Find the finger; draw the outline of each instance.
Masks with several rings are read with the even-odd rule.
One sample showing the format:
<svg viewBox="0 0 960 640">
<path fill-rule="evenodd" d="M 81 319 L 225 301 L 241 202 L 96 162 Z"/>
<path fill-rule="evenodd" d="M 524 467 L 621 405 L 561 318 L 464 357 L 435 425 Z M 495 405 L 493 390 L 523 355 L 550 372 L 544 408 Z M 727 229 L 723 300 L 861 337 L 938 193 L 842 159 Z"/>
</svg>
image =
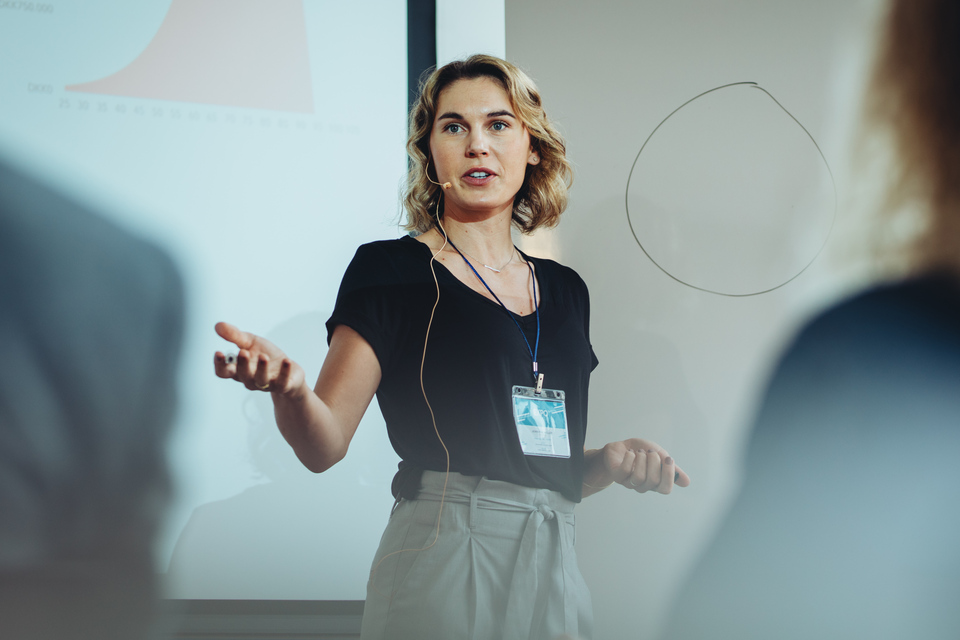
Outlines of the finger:
<svg viewBox="0 0 960 640">
<path fill-rule="evenodd" d="M 678 465 L 675 469 L 675 482 L 676 486 L 682 487 L 686 487 L 690 485 L 691 481 L 687 473 L 682 470 Z"/>
<path fill-rule="evenodd" d="M 234 377 L 235 373 L 235 365 L 227 363 L 225 355 L 218 350 L 214 355 L 215 374 L 221 378 L 230 379 Z"/>
<path fill-rule="evenodd" d="M 274 382 L 272 389 L 282 393 L 288 391 L 291 384 L 292 372 L 292 362 L 288 359 L 285 358 L 281 364 L 280 370 Z"/>
<path fill-rule="evenodd" d="M 668 456 L 663 460 L 661 471 L 661 480 L 656 489 L 659 493 L 666 495 L 671 493 L 674 483 L 675 463 L 672 457 Z"/>
<path fill-rule="evenodd" d="M 651 452 L 656 451 L 659 455 L 664 465 L 668 459 L 672 461 L 673 469 L 672 475 L 673 477 L 673 485 L 683 487 L 689 486 L 690 482 L 689 476 L 677 465 L 667 450 L 654 443 L 654 447 Z M 662 469 L 662 473 L 661 482 L 666 475 L 668 473 L 666 469 Z"/>
<path fill-rule="evenodd" d="M 255 335 L 242 331 L 233 325 L 224 322 L 220 322 L 215 325 L 215 330 L 220 337 L 233 343 L 241 349 L 249 349 L 253 347 Z"/>
<path fill-rule="evenodd" d="M 256 372 L 255 365 L 252 361 L 251 354 L 245 350 L 240 350 L 237 355 L 236 366 L 236 372 L 234 378 L 245 385 L 248 389 L 252 390 L 256 389 L 254 380 Z"/>
<path fill-rule="evenodd" d="M 613 477 L 615 482 L 623 484 L 630 477 L 633 472 L 637 456 L 636 452 L 632 450 L 627 450 L 624 454 L 619 465 L 612 472 Z"/>
<path fill-rule="evenodd" d="M 625 484 L 630 488 L 637 490 L 643 486 L 647 480 L 648 473 L 647 454 L 643 451 L 639 451 L 635 453 L 635 459 L 634 468 L 629 479 Z"/>
<path fill-rule="evenodd" d="M 658 452 L 653 450 L 648 450 L 644 456 L 646 463 L 646 479 L 642 486 L 638 487 L 638 491 L 643 492 L 650 490 L 656 490 L 660 483 L 661 479 L 662 461 Z"/>
<path fill-rule="evenodd" d="M 254 383 L 257 389 L 264 391 L 268 391 L 271 387 L 270 374 L 269 370 L 270 366 L 269 360 L 266 356 L 261 354 L 257 360 L 257 365 L 254 377 Z"/>
<path fill-rule="evenodd" d="M 630 438 L 630 439 L 623 441 L 626 446 L 637 451 L 647 451 L 652 450 L 667 456 L 664 448 L 655 442 L 641 438 Z"/>
</svg>

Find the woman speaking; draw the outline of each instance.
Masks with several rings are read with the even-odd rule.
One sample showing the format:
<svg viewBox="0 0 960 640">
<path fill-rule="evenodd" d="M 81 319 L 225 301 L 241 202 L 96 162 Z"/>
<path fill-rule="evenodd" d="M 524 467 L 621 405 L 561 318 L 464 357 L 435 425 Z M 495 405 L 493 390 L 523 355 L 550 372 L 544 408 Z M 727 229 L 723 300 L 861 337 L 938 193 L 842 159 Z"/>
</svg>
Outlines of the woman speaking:
<svg viewBox="0 0 960 640">
<path fill-rule="evenodd" d="M 439 67 L 425 81 L 411 115 L 408 148 L 410 164 L 405 201 L 409 237 L 361 245 L 345 273 L 332 317 L 327 322 L 329 350 L 313 390 L 306 383 L 303 370 L 274 344 L 222 322 L 217 333 L 240 348 L 235 364 L 216 352 L 216 375 L 271 393 L 280 430 L 306 468 L 320 473 L 341 460 L 371 399 L 376 394 L 392 444 L 402 461 L 392 487 L 397 500 L 372 566 L 362 624 L 363 639 L 438 638 L 554 638 L 561 634 L 590 638 L 592 627 L 591 599 L 579 571 L 574 550 L 574 507 L 582 498 L 617 482 L 635 491 L 667 493 L 690 480 L 663 448 L 639 437 L 584 451 L 589 377 L 597 362 L 589 340 L 589 300 L 586 286 L 574 271 L 551 260 L 530 257 L 513 246 L 511 226 L 526 234 L 556 224 L 566 205 L 571 172 L 563 141 L 544 113 L 536 86 L 521 70 L 498 58 L 480 55 Z"/>
</svg>

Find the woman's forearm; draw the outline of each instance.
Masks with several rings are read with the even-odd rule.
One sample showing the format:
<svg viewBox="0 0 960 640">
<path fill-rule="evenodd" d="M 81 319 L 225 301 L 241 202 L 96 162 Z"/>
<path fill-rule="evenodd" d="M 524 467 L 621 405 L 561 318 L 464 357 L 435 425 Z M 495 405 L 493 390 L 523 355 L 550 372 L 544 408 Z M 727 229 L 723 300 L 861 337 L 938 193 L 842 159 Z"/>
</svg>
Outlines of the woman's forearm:
<svg viewBox="0 0 960 640">
<path fill-rule="evenodd" d="M 381 374 L 379 363 L 370 345 L 355 331 L 341 324 L 335 330 L 315 387 L 311 389 L 304 383 L 285 393 L 273 393 L 276 419 L 281 433 L 307 468 L 317 473 L 327 470 L 345 456 L 351 440 L 380 382 Z"/>
<path fill-rule="evenodd" d="M 338 423 L 337 417 L 316 393 L 304 383 L 297 392 L 290 394 L 273 393 L 274 410 L 278 428 L 299 459 L 307 468 L 316 473 L 324 472 L 345 457 L 349 442 L 342 425 Z"/>
</svg>

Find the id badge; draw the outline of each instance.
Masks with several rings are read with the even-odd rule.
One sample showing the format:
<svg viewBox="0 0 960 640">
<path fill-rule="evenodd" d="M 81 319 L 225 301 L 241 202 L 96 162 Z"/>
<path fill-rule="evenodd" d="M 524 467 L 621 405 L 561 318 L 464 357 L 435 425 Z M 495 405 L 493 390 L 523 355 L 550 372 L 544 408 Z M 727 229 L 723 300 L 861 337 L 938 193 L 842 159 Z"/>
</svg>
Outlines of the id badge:
<svg viewBox="0 0 960 640">
<path fill-rule="evenodd" d="M 534 387 L 513 386 L 512 396 L 514 417 L 522 450 L 525 455 L 566 458 L 570 458 L 570 447 L 565 409 L 565 393 L 561 390 L 541 389 L 539 395 Z"/>
</svg>

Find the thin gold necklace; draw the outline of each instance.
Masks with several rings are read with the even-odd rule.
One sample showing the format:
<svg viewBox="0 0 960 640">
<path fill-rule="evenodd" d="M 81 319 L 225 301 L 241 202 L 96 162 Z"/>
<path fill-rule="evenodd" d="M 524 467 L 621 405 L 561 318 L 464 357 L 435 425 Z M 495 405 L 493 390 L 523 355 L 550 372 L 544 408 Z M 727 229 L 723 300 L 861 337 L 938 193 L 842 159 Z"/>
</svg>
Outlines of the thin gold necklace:
<svg viewBox="0 0 960 640">
<path fill-rule="evenodd" d="M 517 255 L 518 251 L 514 246 L 514 253 L 512 253 L 510 259 L 498 268 L 489 265 L 478 259 L 467 252 L 461 249 L 460 252 L 473 259 L 473 261 L 481 265 L 492 272 L 499 273 L 508 265 L 514 261 L 514 257 Z"/>
</svg>

